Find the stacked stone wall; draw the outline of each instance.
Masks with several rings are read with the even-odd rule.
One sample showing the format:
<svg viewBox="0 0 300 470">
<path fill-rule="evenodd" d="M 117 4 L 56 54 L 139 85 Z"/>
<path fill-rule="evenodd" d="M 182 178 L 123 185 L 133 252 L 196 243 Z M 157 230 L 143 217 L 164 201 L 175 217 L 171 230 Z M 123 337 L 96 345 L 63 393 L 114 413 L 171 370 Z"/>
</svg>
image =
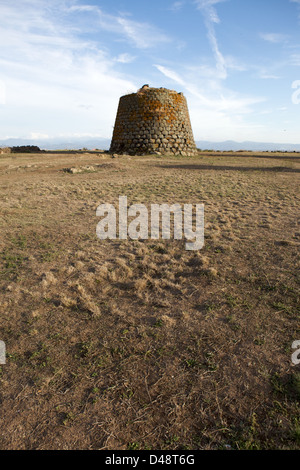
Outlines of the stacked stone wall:
<svg viewBox="0 0 300 470">
<path fill-rule="evenodd" d="M 192 130 L 186 99 L 183 94 L 175 91 L 162 88 L 150 88 L 146 86 L 141 89 L 136 93 L 126 95 L 120 98 L 113 134 L 110 150 L 111 153 L 146 154 L 152 153 L 163 154 L 169 154 L 192 155 L 197 152 Z"/>
</svg>

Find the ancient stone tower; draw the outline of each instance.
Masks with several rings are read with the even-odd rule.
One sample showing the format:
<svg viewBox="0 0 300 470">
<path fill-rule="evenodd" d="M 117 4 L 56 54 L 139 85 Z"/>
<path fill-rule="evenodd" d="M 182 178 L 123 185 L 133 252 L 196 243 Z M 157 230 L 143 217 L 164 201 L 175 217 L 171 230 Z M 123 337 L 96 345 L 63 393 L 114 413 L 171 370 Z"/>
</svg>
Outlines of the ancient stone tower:
<svg viewBox="0 0 300 470">
<path fill-rule="evenodd" d="M 146 84 L 136 93 L 125 95 L 120 98 L 111 144 L 110 151 L 112 153 L 139 155 L 150 153 L 167 154 L 193 155 L 197 152 L 190 121 L 187 103 L 183 94 L 175 91 L 162 88 L 151 88 Z"/>
</svg>

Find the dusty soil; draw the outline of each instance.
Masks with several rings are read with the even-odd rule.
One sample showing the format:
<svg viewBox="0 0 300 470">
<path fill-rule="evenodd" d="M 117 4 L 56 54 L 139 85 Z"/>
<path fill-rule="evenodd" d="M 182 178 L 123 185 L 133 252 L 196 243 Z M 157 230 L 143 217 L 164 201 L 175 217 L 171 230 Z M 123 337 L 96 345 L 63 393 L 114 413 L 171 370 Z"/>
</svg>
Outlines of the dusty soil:
<svg viewBox="0 0 300 470">
<path fill-rule="evenodd" d="M 299 184 L 300 154 L 201 153 L 196 157 L 113 157 L 104 153 L 47 153 L 40 154 L 6 154 L 0 156 L 0 339 L 6 343 L 6 362 L 0 370 L 0 449 L 296 449 L 300 449 L 300 366 L 291 363 L 292 341 L 300 340 L 299 301 Z M 96 236 L 96 209 L 100 203 L 118 204 L 118 195 L 127 195 L 129 205 L 136 203 L 205 203 L 205 246 L 199 251 L 186 251 L 183 240 L 99 240 Z"/>
</svg>

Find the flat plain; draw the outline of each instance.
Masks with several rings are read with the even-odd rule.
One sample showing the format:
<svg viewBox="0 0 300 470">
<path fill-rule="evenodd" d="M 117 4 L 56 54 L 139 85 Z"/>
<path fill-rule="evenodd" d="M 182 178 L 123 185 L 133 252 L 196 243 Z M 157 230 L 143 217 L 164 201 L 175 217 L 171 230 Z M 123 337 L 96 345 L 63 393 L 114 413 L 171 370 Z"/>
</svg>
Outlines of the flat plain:
<svg viewBox="0 0 300 470">
<path fill-rule="evenodd" d="M 5 154 L 0 156 L 0 339 L 6 344 L 6 363 L 0 366 L 0 449 L 52 450 L 95 449 L 104 450 L 273 449 L 300 449 L 300 365 L 291 363 L 292 343 L 300 338 L 299 296 L 300 196 L 299 187 L 300 153 L 201 152 L 195 157 L 119 156 L 95 152 L 50 152 L 31 154 Z M 200 251 L 186 251 L 184 240 L 99 240 L 96 236 L 96 210 L 99 204 L 110 203 L 117 206 L 120 194 L 128 197 L 128 204 L 205 204 L 205 245 Z"/>
</svg>

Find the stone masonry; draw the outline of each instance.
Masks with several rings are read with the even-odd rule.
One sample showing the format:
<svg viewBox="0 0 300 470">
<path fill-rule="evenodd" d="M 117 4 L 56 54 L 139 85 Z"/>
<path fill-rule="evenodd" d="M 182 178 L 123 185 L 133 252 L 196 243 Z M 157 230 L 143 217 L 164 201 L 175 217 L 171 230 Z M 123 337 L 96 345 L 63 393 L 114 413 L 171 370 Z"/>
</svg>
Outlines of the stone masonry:
<svg viewBox="0 0 300 470">
<path fill-rule="evenodd" d="M 130 94 L 120 97 L 119 104 L 112 139 L 110 149 L 110 153 L 137 155 L 149 154 L 174 155 L 181 155 L 185 156 L 197 154 L 197 150 L 194 139 L 188 109 L 187 102 L 183 94 L 175 91 L 162 88 L 152 88 L 145 84 L 137 93 Z"/>
</svg>

